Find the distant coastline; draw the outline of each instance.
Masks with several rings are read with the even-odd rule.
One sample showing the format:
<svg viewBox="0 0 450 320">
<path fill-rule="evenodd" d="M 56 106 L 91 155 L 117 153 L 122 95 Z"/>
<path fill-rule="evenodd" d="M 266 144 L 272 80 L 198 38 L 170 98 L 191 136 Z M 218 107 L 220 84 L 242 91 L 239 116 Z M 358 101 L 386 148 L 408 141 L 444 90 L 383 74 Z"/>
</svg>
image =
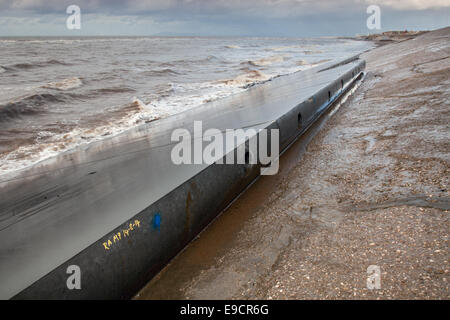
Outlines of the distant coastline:
<svg viewBox="0 0 450 320">
<path fill-rule="evenodd" d="M 370 41 L 379 46 L 395 42 L 400 42 L 412 39 L 423 34 L 431 32 L 427 30 L 419 31 L 411 31 L 405 30 L 403 31 L 387 31 L 380 33 L 364 35 L 357 35 L 353 37 L 337 37 L 340 39 L 350 39 L 362 41 Z"/>
</svg>

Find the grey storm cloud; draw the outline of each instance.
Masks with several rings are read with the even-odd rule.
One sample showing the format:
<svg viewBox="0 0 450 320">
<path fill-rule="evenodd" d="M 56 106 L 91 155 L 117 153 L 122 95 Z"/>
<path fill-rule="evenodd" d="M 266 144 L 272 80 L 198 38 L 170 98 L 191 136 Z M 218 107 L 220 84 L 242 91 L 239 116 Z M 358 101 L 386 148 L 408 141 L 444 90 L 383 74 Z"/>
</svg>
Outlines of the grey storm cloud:
<svg viewBox="0 0 450 320">
<path fill-rule="evenodd" d="M 80 6 L 84 12 L 101 13 L 141 14 L 170 11 L 176 12 L 203 13 L 217 14 L 231 12 L 252 15 L 261 15 L 284 16 L 314 14 L 336 10 L 350 10 L 356 7 L 361 7 L 376 4 L 392 10 L 420 10 L 446 7 L 450 7 L 450 1 L 446 0 L 0 0 L 0 9 L 4 10 L 48 13 L 61 12 L 61 9 L 73 4 Z"/>
<path fill-rule="evenodd" d="M 67 17 L 66 8 L 70 5 L 79 5 L 83 18 L 83 27 L 79 34 L 91 35 L 96 34 L 113 34 L 142 35 L 155 34 L 238 35 L 303 36 L 338 35 L 353 35 L 357 33 L 367 33 L 366 22 L 367 15 L 366 10 L 369 5 L 375 4 L 380 6 L 382 13 L 382 27 L 392 29 L 421 29 L 442 27 L 448 25 L 448 18 L 450 11 L 450 0 L 445 0 L 0 0 L 0 35 L 45 34 L 68 34 L 63 20 Z"/>
</svg>

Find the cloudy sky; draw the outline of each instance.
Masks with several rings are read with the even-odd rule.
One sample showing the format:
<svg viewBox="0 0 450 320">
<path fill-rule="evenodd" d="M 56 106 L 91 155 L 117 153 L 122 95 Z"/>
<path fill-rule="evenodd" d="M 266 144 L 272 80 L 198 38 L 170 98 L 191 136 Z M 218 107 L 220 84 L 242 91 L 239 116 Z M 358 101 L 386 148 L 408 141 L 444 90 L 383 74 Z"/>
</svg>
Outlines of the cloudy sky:
<svg viewBox="0 0 450 320">
<path fill-rule="evenodd" d="M 366 34 L 373 31 L 367 29 L 366 22 L 369 15 L 365 12 L 368 6 L 374 4 L 379 6 L 381 10 L 381 31 L 392 30 L 413 30 L 434 29 L 450 25 L 450 0 L 240 0 L 62 0 L 0 0 L 0 36 L 74 35 L 190 35 L 213 36 L 275 36 L 300 37 Z M 65 9 L 73 3 L 81 8 L 81 30 L 67 30 L 66 25 L 67 14 Z"/>
</svg>

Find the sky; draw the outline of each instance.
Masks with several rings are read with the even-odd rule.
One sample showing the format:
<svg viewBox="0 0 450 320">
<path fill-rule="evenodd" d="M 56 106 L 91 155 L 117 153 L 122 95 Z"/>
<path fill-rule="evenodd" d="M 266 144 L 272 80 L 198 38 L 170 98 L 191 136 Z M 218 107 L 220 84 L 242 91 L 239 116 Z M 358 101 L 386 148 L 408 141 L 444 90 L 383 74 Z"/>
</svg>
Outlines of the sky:
<svg viewBox="0 0 450 320">
<path fill-rule="evenodd" d="M 359 34 L 376 33 L 391 30 L 430 30 L 450 26 L 450 0 L 240 0 L 59 0 L 0 0 L 0 36 L 87 36 L 100 35 L 117 36 L 185 35 L 200 36 L 248 36 L 293 37 L 352 36 Z M 69 15 L 65 12 L 69 5 L 77 5 L 81 12 L 81 29 L 70 30 L 65 26 Z M 368 29 L 366 21 L 370 15 L 366 11 L 370 5 L 377 5 L 380 9 L 381 29 Z"/>
</svg>

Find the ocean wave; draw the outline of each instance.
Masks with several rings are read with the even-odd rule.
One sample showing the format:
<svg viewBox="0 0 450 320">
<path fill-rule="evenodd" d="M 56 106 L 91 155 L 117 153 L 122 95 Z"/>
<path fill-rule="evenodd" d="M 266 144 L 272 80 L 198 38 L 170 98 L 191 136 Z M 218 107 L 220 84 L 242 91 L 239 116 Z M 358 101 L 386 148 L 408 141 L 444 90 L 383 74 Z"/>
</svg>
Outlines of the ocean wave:
<svg viewBox="0 0 450 320">
<path fill-rule="evenodd" d="M 274 77 L 272 76 L 267 75 L 260 71 L 256 70 L 252 70 L 248 69 L 244 74 L 239 75 L 233 79 L 227 80 L 219 80 L 218 83 L 222 83 L 228 85 L 243 87 L 247 88 L 250 85 L 252 85 L 270 80 L 270 79 Z"/>
<path fill-rule="evenodd" d="M 246 62 L 249 64 L 255 66 L 268 66 L 274 64 L 283 62 L 285 59 L 286 55 L 276 55 L 268 57 L 267 57 L 255 60 L 252 60 Z"/>
<path fill-rule="evenodd" d="M 2 122 L 18 118 L 21 118 L 21 116 L 30 115 L 41 113 L 46 111 L 46 107 L 55 103 L 63 103 L 70 102 L 72 103 L 77 100 L 95 99 L 106 94 L 132 93 L 136 91 L 135 89 L 127 87 L 109 87 L 97 89 L 91 89 L 90 91 L 81 93 L 75 93 L 67 92 L 71 89 L 81 86 L 83 82 L 78 78 L 72 78 L 57 82 L 52 82 L 40 87 L 42 89 L 54 89 L 61 92 L 52 91 L 42 92 L 37 92 L 30 95 L 20 97 L 8 103 L 0 104 L 0 122 Z"/>
<path fill-rule="evenodd" d="M 135 97 L 131 106 L 135 108 L 140 114 L 139 113 L 139 118 L 135 120 L 143 120 L 146 122 L 157 120 L 165 116 L 167 116 L 171 114 L 166 110 L 157 106 L 150 104 L 146 104 L 139 99 Z"/>
<path fill-rule="evenodd" d="M 240 49 L 241 47 L 237 45 L 227 45 L 223 47 L 226 47 L 224 48 L 233 49 Z"/>
<path fill-rule="evenodd" d="M 39 62 L 23 63 L 18 63 L 10 65 L 4 67 L 7 71 L 8 69 L 13 70 L 27 70 L 31 69 L 44 67 L 54 65 L 62 65 L 66 66 L 70 65 L 70 64 L 53 59 L 52 60 L 48 60 Z"/>
<path fill-rule="evenodd" d="M 220 99 L 245 90 L 245 89 L 238 86 L 229 85 L 220 81 L 211 81 L 207 82 L 177 84 L 172 83 L 169 90 L 165 90 L 166 94 L 157 96 L 149 95 L 139 99 L 135 98 L 134 103 L 139 106 L 139 112 L 135 114 L 130 118 L 137 123 L 143 123 L 153 121 L 157 119 L 180 113 L 190 109 L 195 108 L 203 104 Z"/>
<path fill-rule="evenodd" d="M 104 94 L 121 93 L 131 93 L 136 91 L 135 89 L 128 87 L 106 87 L 108 88 L 103 88 L 92 90 L 91 91 L 89 95 L 90 96 L 95 96 Z"/>
<path fill-rule="evenodd" d="M 14 64 L 7 67 L 11 70 L 23 69 L 25 70 L 34 68 L 39 66 L 37 64 L 27 63 L 16 63 L 18 64 Z"/>
<path fill-rule="evenodd" d="M 159 67 L 164 68 L 171 68 L 175 66 L 175 64 L 171 62 L 167 62 L 157 63 L 155 61 L 155 64 L 158 64 Z"/>
<path fill-rule="evenodd" d="M 6 72 L 6 69 L 1 66 L 0 67 L 0 73 L 2 73 Z"/>
<path fill-rule="evenodd" d="M 64 91 L 76 88 L 82 86 L 83 83 L 80 78 L 76 77 L 65 79 L 63 80 L 58 82 L 54 82 L 46 83 L 48 84 L 42 86 L 42 88 L 46 88 L 53 89 L 62 90 Z"/>
<path fill-rule="evenodd" d="M 61 65 L 68 66 L 72 64 L 64 62 L 54 59 L 52 59 L 50 60 L 45 61 L 37 64 L 43 66 L 50 65 Z"/>
<path fill-rule="evenodd" d="M 30 115 L 42 112 L 44 111 L 42 107 L 50 103 L 61 102 L 65 101 L 64 97 L 60 95 L 55 95 L 47 93 L 40 94 L 34 94 L 23 98 L 16 101 L 7 103 L 0 106 L 0 122 L 6 121 L 26 115 Z"/>
<path fill-rule="evenodd" d="M 170 75 L 179 75 L 180 73 L 173 70 L 169 68 L 164 68 L 166 69 L 154 70 L 147 70 L 143 72 L 144 74 L 148 76 L 159 77 Z"/>
<path fill-rule="evenodd" d="M 208 55 L 207 57 L 199 59 L 181 59 L 172 61 L 173 66 L 174 65 L 185 64 L 199 64 L 209 62 L 226 62 L 213 55 Z"/>
</svg>

